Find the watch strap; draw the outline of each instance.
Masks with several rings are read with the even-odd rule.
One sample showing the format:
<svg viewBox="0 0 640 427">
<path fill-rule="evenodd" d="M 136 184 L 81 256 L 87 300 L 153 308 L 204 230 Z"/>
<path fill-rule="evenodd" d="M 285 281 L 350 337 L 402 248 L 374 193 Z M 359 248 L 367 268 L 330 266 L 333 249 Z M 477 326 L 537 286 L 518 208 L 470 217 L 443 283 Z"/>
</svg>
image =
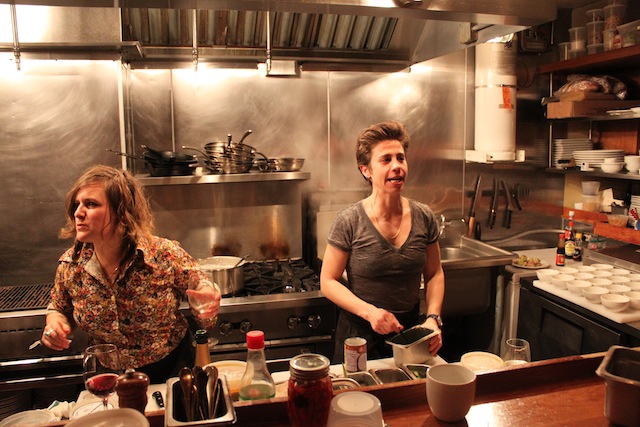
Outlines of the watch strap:
<svg viewBox="0 0 640 427">
<path fill-rule="evenodd" d="M 437 323 L 439 328 L 442 328 L 443 324 L 441 316 L 436 314 L 429 314 L 428 313 L 427 318 L 431 318 L 435 319 Z"/>
</svg>

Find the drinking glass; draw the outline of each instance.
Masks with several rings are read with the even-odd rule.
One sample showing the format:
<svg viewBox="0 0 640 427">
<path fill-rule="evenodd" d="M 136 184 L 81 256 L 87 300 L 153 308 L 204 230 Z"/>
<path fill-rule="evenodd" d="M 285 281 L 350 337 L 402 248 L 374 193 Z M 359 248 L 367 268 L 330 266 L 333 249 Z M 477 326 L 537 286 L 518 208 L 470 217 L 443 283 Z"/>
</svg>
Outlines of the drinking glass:
<svg viewBox="0 0 640 427">
<path fill-rule="evenodd" d="M 191 307 L 200 314 L 204 313 L 209 308 L 215 304 L 210 299 L 210 297 L 191 293 L 188 296 L 188 300 Z M 201 281 L 188 289 L 198 291 L 207 293 L 216 291 L 214 287 L 209 281 Z M 207 329 L 213 327 L 217 322 L 217 316 L 207 319 L 201 319 Z"/>
<path fill-rule="evenodd" d="M 502 357 L 506 366 L 510 366 L 528 363 L 531 361 L 530 346 L 527 340 L 519 338 L 511 338 L 506 340 L 506 345 Z"/>
<path fill-rule="evenodd" d="M 92 394 L 102 399 L 103 406 L 103 410 L 108 410 L 108 399 L 115 391 L 116 381 L 121 372 L 118 348 L 112 344 L 100 344 L 86 348 L 83 360 L 83 377 L 86 389 Z"/>
</svg>

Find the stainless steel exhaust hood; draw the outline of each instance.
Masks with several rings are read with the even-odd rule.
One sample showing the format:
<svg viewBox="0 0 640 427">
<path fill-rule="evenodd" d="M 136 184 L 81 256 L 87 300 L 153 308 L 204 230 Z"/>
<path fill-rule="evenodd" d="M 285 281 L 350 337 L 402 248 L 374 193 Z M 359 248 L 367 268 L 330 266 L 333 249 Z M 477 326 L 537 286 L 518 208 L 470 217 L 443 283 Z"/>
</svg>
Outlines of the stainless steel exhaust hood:
<svg viewBox="0 0 640 427">
<path fill-rule="evenodd" d="M 41 5 L 61 10 L 83 8 L 84 14 L 91 13 L 90 9 L 112 8 L 118 11 L 110 25 L 119 26 L 121 40 L 85 40 L 87 47 L 113 44 L 115 49 L 134 67 L 154 67 L 177 66 L 195 61 L 230 65 L 254 65 L 267 59 L 267 47 L 273 59 L 297 61 L 304 69 L 347 69 L 395 70 L 500 36 L 554 20 L 557 12 L 556 0 L 403 0 L 106 0 L 0 0 L 0 3 L 15 4 L 20 19 L 20 5 Z M 61 39 L 57 46 L 59 50 L 72 45 Z M 267 15 L 269 20 L 270 47 L 267 44 Z M 21 46 L 24 51 L 37 48 L 28 43 Z"/>
</svg>

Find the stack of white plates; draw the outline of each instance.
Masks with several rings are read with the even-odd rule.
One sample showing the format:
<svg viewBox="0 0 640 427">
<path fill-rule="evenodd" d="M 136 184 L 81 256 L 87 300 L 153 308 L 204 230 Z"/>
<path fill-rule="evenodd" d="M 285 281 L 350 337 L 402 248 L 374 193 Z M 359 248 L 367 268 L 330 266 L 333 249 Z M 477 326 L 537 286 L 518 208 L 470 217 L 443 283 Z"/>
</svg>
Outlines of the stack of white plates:
<svg viewBox="0 0 640 427">
<path fill-rule="evenodd" d="M 583 163 L 588 163 L 590 167 L 599 167 L 601 163 L 604 163 L 604 159 L 608 159 L 611 158 L 616 159 L 615 162 L 624 162 L 624 150 L 614 149 L 607 150 L 603 149 L 601 150 L 579 150 L 573 152 L 573 156 L 577 165 L 581 165 Z"/>
<path fill-rule="evenodd" d="M 592 150 L 592 140 L 585 138 L 576 138 L 572 139 L 555 139 L 553 143 L 552 164 L 556 167 L 566 166 L 573 161 L 573 152 L 583 150 Z"/>
</svg>

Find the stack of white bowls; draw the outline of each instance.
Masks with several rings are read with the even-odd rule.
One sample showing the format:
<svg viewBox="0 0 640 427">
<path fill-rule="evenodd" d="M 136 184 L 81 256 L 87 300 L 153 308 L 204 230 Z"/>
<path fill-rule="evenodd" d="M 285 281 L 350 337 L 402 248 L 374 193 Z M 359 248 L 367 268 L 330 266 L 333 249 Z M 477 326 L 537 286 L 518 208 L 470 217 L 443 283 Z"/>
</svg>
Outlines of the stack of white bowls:
<svg viewBox="0 0 640 427">
<path fill-rule="evenodd" d="M 617 268 L 609 264 L 599 263 L 587 266 L 585 265 L 575 268 L 564 267 L 543 269 L 537 270 L 538 279 L 559 289 L 577 296 L 583 297 L 589 302 L 602 305 L 611 312 L 619 312 L 627 310 L 640 310 L 640 274 L 632 272 L 626 269 Z"/>
<path fill-rule="evenodd" d="M 640 155 L 626 155 L 627 156 L 624 156 L 625 167 L 629 173 L 637 173 L 640 169 Z"/>
</svg>

